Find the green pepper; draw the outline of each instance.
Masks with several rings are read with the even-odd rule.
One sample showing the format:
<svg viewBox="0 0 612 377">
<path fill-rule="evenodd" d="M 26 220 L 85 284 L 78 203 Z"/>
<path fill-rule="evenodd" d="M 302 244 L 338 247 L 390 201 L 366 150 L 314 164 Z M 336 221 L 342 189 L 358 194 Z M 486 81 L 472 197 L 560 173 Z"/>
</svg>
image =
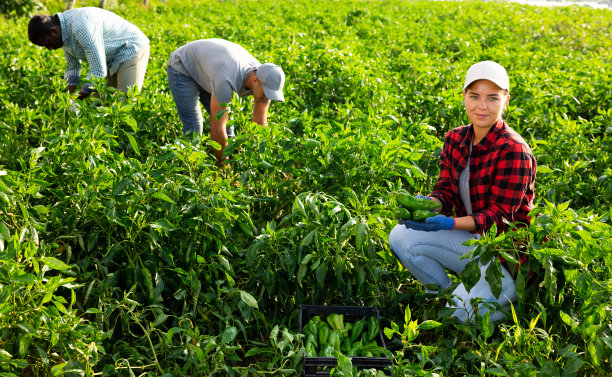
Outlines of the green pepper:
<svg viewBox="0 0 612 377">
<path fill-rule="evenodd" d="M 333 313 L 327 316 L 326 320 L 332 330 L 340 330 L 344 328 L 344 323 L 343 325 L 344 318 L 343 314 Z"/>
<path fill-rule="evenodd" d="M 573 268 L 577 268 L 582 267 L 581 262 L 569 256 L 565 255 L 551 255 L 547 256 L 549 257 L 554 266 L 563 267 Z"/>
<path fill-rule="evenodd" d="M 344 325 L 345 335 L 348 334 L 352 333 L 351 332 L 352 327 L 352 323 L 348 322 L 350 323 L 345 323 Z"/>
<path fill-rule="evenodd" d="M 321 357 L 333 357 L 334 355 L 334 349 L 331 345 L 327 344 L 325 344 L 322 348 L 318 355 Z"/>
<path fill-rule="evenodd" d="M 426 218 L 431 217 L 432 217 L 438 214 L 439 213 L 428 211 L 430 210 L 415 210 L 413 213 L 413 220 L 416 221 L 423 222 Z"/>
<path fill-rule="evenodd" d="M 316 346 L 315 344 L 311 342 L 307 342 L 306 345 L 306 356 L 309 357 L 317 357 Z"/>
<path fill-rule="evenodd" d="M 351 343 L 355 343 L 360 337 L 367 324 L 368 323 L 364 320 L 357 320 L 353 325 L 353 326 L 350 337 L 351 341 Z"/>
<path fill-rule="evenodd" d="M 319 317 L 321 316 L 314 316 L 310 319 L 309 323 L 311 323 L 311 322 L 315 325 L 319 325 L 322 321 L 323 320 Z"/>
<path fill-rule="evenodd" d="M 396 200 L 403 206 L 410 210 L 432 210 L 438 208 L 442 206 L 442 204 L 436 201 L 424 198 L 417 198 L 405 192 L 396 192 Z"/>
<path fill-rule="evenodd" d="M 316 323 L 311 320 L 303 327 L 302 332 L 307 338 L 308 336 L 309 335 L 313 335 L 316 339 L 318 336 L 318 332 Z"/>
<path fill-rule="evenodd" d="M 335 329 L 330 331 L 327 343 L 333 347 L 335 351 L 340 351 L 341 341 L 341 330 L 340 330 Z"/>
<path fill-rule="evenodd" d="M 403 207 L 396 207 L 394 213 L 396 219 L 400 219 L 411 220 L 412 218 L 412 213 L 407 208 Z"/>
<path fill-rule="evenodd" d="M 316 349 L 318 347 L 317 338 L 312 334 L 308 334 L 306 339 L 306 343 L 313 343 Z"/>
<path fill-rule="evenodd" d="M 348 356 L 361 356 L 362 354 L 362 348 L 363 348 L 360 342 L 357 342 L 353 344 L 351 348 L 348 352 Z"/>
<path fill-rule="evenodd" d="M 373 341 L 368 342 L 363 348 L 364 352 L 370 352 L 373 356 L 377 356 L 376 357 L 381 355 L 380 347 L 378 346 L 377 342 L 373 340 Z"/>
<path fill-rule="evenodd" d="M 372 316 L 368 318 L 367 327 L 368 325 L 367 336 L 367 340 L 370 341 L 374 340 L 379 334 L 380 332 L 380 327 L 379 320 L 373 316 Z"/>
<path fill-rule="evenodd" d="M 325 322 L 322 322 L 317 326 L 319 343 L 322 346 L 328 343 L 328 339 L 330 331 L 331 331 L 329 327 Z"/>
<path fill-rule="evenodd" d="M 350 341 L 350 338 L 346 337 L 342 340 L 342 341 L 340 349 L 341 349 L 342 353 L 343 353 L 346 355 L 348 355 L 352 345 Z"/>
</svg>

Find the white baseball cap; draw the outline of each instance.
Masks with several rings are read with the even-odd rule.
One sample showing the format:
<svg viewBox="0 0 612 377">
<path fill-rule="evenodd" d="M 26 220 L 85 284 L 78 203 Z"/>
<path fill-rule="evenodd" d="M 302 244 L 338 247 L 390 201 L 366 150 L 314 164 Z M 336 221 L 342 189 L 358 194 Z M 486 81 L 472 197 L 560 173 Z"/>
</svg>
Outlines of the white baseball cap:
<svg viewBox="0 0 612 377">
<path fill-rule="evenodd" d="M 471 66 L 466 73 L 465 81 L 463 89 L 465 90 L 469 85 L 478 80 L 485 79 L 494 83 L 502 89 L 509 90 L 509 79 L 506 70 L 498 63 L 491 61 L 481 61 Z"/>
<path fill-rule="evenodd" d="M 262 84 L 265 95 L 271 100 L 284 101 L 283 88 L 285 80 L 285 76 L 283 70 L 277 65 L 270 63 L 264 63 L 258 67 L 255 73 L 257 78 Z"/>
</svg>

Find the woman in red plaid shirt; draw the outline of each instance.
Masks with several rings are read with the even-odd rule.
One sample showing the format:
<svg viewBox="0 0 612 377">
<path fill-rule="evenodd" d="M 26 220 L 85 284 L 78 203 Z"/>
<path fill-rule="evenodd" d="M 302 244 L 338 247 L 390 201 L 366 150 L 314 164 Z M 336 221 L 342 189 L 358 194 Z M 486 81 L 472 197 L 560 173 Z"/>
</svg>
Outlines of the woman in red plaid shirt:
<svg viewBox="0 0 612 377">
<path fill-rule="evenodd" d="M 506 228 L 503 219 L 516 223 L 529 223 L 528 213 L 533 207 L 536 162 L 530 148 L 520 135 L 504 122 L 502 115 L 509 102 L 509 81 L 505 68 L 491 60 L 473 64 L 467 71 L 463 93 L 466 112 L 472 124 L 451 130 L 446 136 L 439 164 L 440 170 L 438 180 L 428 198 L 441 203 L 440 214 L 420 222 L 402 220 L 390 233 L 389 244 L 392 251 L 405 267 L 425 286 L 436 286 L 445 290 L 452 284 L 445 269 L 461 273 L 470 259 L 458 259 L 474 247 L 462 245 L 464 241 L 477 238 L 494 224 L 500 232 Z M 462 283 L 453 291 L 455 311 L 453 315 L 463 323 L 474 319 L 474 310 L 469 302 L 473 298 L 479 298 L 485 302 L 496 302 L 506 309 L 516 298 L 515 284 L 507 269 L 502 266 L 502 290 L 498 299 L 494 296 L 485 278 L 486 265 L 481 265 L 481 279 L 468 293 Z M 506 317 L 502 310 L 490 312 L 490 318 L 495 321 Z M 482 315 L 489 310 L 481 305 L 478 310 Z"/>
</svg>

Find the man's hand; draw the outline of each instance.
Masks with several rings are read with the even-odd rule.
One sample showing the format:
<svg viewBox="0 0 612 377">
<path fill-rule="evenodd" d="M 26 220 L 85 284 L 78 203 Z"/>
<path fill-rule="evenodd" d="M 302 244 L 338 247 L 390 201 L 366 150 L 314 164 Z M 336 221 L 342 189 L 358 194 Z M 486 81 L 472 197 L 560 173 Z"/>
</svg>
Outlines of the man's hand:
<svg viewBox="0 0 612 377">
<path fill-rule="evenodd" d="M 271 101 L 264 96 L 263 98 L 254 98 L 253 108 L 252 121 L 260 125 L 265 126 L 267 125 L 267 112 Z"/>
<path fill-rule="evenodd" d="M 456 223 L 454 218 L 441 215 L 437 215 L 432 217 L 426 218 L 424 222 L 420 222 L 409 220 L 403 220 L 397 223 L 413 229 L 423 231 L 454 230 Z"/>
<path fill-rule="evenodd" d="M 227 142 L 227 138 L 226 125 L 229 118 L 227 108 L 222 106 L 218 101 L 213 93 L 211 93 L 211 101 L 210 105 L 211 115 L 211 139 L 218 143 L 222 148 L 219 150 L 214 149 L 214 153 L 217 160 L 217 165 L 221 167 L 224 165 L 223 158 L 223 152 L 228 143 Z M 221 114 L 221 116 L 217 118 L 217 114 Z"/>
<path fill-rule="evenodd" d="M 77 98 L 77 99 L 82 100 L 88 97 L 91 93 L 90 91 L 90 93 L 86 93 L 82 91 L 79 91 Z"/>
</svg>

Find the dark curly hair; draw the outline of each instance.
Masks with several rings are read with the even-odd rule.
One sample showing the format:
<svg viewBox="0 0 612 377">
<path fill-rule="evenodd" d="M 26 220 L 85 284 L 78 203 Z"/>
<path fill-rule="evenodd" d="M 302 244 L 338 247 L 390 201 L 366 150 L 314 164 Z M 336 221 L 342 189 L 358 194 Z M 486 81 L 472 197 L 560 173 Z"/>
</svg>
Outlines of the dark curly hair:
<svg viewBox="0 0 612 377">
<path fill-rule="evenodd" d="M 52 16 L 44 15 L 34 15 L 30 20 L 28 26 L 28 36 L 30 41 L 36 45 L 40 45 L 42 41 L 50 32 L 51 28 L 56 25 L 60 25 L 59 18 L 57 15 Z"/>
</svg>

